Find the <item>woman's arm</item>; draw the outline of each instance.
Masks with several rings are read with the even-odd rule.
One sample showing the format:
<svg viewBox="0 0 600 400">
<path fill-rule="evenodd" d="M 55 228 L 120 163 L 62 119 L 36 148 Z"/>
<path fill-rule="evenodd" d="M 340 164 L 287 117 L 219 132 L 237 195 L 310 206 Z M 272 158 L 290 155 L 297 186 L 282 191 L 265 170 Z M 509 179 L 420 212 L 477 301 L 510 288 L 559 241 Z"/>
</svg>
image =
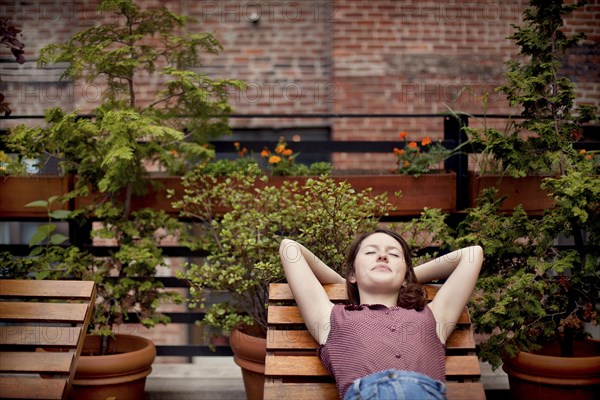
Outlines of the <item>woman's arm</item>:
<svg viewBox="0 0 600 400">
<path fill-rule="evenodd" d="M 328 266 L 302 244 L 289 240 L 287 241 L 292 242 L 299 247 L 302 255 L 306 261 L 311 270 L 317 279 L 322 285 L 326 284 L 341 283 L 346 283 L 345 279 L 332 269 Z"/>
<path fill-rule="evenodd" d="M 462 249 L 447 254 L 426 262 L 415 267 L 414 270 L 418 282 L 424 283 L 440 279 L 446 279 L 450 276 L 457 266 Z"/>
<path fill-rule="evenodd" d="M 319 344 L 325 343 L 329 332 L 329 319 L 333 304 L 329 299 L 322 285 L 329 283 L 345 283 L 344 279 L 327 266 L 306 248 L 293 240 L 283 239 L 280 245 L 280 257 L 288 283 L 308 329 Z"/>
<path fill-rule="evenodd" d="M 479 246 L 472 246 L 457 250 L 435 259 L 415 268 L 415 272 L 420 271 L 417 275 L 419 281 L 423 282 L 429 280 L 446 278 L 446 282 L 441 287 L 429 306 L 432 310 L 437 323 L 438 335 L 443 343 L 450 336 L 474 289 L 483 261 L 483 249 Z"/>
</svg>

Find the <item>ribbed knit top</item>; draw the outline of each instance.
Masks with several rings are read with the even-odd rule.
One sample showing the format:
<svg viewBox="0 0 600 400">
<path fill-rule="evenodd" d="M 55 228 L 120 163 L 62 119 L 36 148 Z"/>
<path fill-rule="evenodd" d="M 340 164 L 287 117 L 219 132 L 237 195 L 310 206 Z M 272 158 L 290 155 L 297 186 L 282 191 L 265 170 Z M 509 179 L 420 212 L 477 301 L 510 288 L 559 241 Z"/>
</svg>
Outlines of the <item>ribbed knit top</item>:
<svg viewBox="0 0 600 400">
<path fill-rule="evenodd" d="M 349 305 L 335 304 L 330 315 L 331 330 L 325 344 L 319 347 L 318 354 L 325 367 L 335 377 L 338 390 L 342 399 L 351 382 L 355 380 L 383 370 L 393 369 L 417 372 L 440 381 L 445 381 L 445 347 L 436 334 L 436 322 L 432 312 L 426 305 L 422 311 L 410 310 L 399 307 L 389 308 L 383 305 Z"/>
</svg>

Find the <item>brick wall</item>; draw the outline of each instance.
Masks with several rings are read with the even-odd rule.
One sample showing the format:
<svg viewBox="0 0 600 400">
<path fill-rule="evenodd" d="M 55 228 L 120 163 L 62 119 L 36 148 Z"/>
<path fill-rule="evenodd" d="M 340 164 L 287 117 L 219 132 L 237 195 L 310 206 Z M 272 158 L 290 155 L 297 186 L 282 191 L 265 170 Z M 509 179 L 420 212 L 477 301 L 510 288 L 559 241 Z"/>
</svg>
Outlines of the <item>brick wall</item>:
<svg viewBox="0 0 600 400">
<path fill-rule="evenodd" d="M 327 113 L 331 111 L 331 94 L 333 90 L 331 71 L 331 27 L 328 9 L 330 5 L 329 1 L 210 1 L 198 2 L 182 1 L 183 12 L 199 21 L 190 28 L 213 32 L 223 45 L 224 51 L 204 65 L 201 70 L 213 76 L 233 77 L 247 81 L 248 87 L 246 91 L 231 93 L 231 103 L 238 113 L 264 114 L 275 113 Z M 297 119 L 275 120 L 257 118 L 231 121 L 236 126 L 251 127 L 288 126 L 303 126 L 307 124 L 307 120 Z M 321 118 L 308 121 L 310 126 L 328 126 L 329 122 Z"/>
<path fill-rule="evenodd" d="M 444 113 L 450 108 L 471 113 L 482 113 L 481 97 L 487 92 L 490 97 L 488 113 L 510 113 L 503 97 L 492 90 L 503 82 L 504 62 L 517 54 L 514 45 L 506 38 L 511 32 L 510 24 L 519 22 L 527 1 L 458 0 L 450 3 L 434 1 L 274 0 L 257 2 L 248 0 L 208 1 L 173 0 L 168 1 L 143 1 L 144 6 L 164 5 L 173 11 L 197 19 L 186 28 L 189 32 L 212 31 L 225 47 L 222 54 L 202 56 L 202 71 L 214 77 L 231 77 L 247 81 L 248 90 L 231 92 L 231 102 L 237 113 L 256 114 L 292 113 Z M 22 66 L 9 62 L 0 63 L 5 95 L 9 97 L 15 115 L 40 114 L 50 105 L 89 112 L 98 104 L 103 90 L 100 83 L 56 83 L 62 67 L 37 68 L 34 63 L 38 50 L 45 45 L 63 41 L 81 29 L 111 16 L 94 12 L 94 0 L 69 1 L 8 2 L 0 8 L 0 17 L 9 18 L 22 27 L 29 62 Z M 232 125 L 238 127 L 331 127 L 333 139 L 395 140 L 399 131 L 406 130 L 416 140 L 428 135 L 435 139 L 442 138 L 442 118 L 374 119 L 296 119 L 247 118 L 232 120 Z M 585 102 L 600 104 L 599 41 L 600 0 L 593 1 L 566 21 L 565 31 L 585 31 L 589 38 L 566 57 L 564 72 L 576 82 L 578 99 Z M 390 155 L 366 156 L 337 154 L 334 159 L 337 168 L 389 168 Z M 137 82 L 136 88 L 140 101 L 148 100 L 160 84 L 158 77 L 144 77 Z M 11 62 L 10 55 L 3 51 L 0 59 Z"/>
</svg>

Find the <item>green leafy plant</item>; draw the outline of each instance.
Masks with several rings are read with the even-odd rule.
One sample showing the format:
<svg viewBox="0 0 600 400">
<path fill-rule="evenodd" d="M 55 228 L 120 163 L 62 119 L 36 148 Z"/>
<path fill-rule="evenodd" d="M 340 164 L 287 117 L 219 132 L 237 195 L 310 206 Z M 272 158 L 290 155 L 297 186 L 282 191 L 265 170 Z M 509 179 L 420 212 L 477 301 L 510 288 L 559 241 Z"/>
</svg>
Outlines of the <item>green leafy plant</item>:
<svg viewBox="0 0 600 400">
<path fill-rule="evenodd" d="M 435 168 L 442 162 L 452 154 L 452 151 L 446 148 L 439 142 L 433 143 L 429 137 L 423 138 L 420 145 L 415 141 L 408 141 L 406 131 L 402 131 L 399 136 L 404 142 L 403 148 L 394 148 L 393 151 L 395 156 L 397 157 L 395 173 L 406 175 L 412 175 L 417 177 L 423 174 L 434 172 Z"/>
<path fill-rule="evenodd" d="M 91 332 L 107 336 L 112 334 L 113 325 L 125 321 L 128 312 L 137 312 L 146 327 L 168 320 L 156 310 L 161 302 L 173 298 L 173 293 L 166 291 L 155 277 L 155 268 L 165 263 L 160 244 L 165 238 L 176 237 L 183 228 L 176 218 L 150 208 L 132 209 L 132 198 L 146 194 L 153 184 L 148 167 L 174 174 L 184 173 L 191 166 L 214 155 L 206 144 L 208 139 L 228 132 L 228 115 L 227 88 L 242 88 L 244 83 L 234 80 L 214 80 L 191 69 L 200 66 L 200 53 L 216 54 L 222 47 L 210 33 L 177 34 L 190 20 L 162 8 L 140 9 L 132 0 L 105 0 L 99 3 L 99 11 L 111 14 L 110 22 L 84 29 L 64 44 L 51 45 L 41 50 L 39 60 L 41 64 L 61 62 L 69 63 L 63 78 L 74 80 L 80 79 L 105 85 L 102 104 L 94 110 L 92 118 L 80 118 L 76 112 L 68 113 L 57 107 L 46 111 L 47 126 L 39 128 L 22 125 L 12 129 L 6 139 L 6 148 L 16 155 L 16 163 L 23 163 L 23 159 L 36 159 L 43 163 L 52 158 L 58 161 L 62 173 L 74 175 L 74 190 L 49 202 L 61 204 L 76 200 L 82 207 L 68 214 L 70 221 L 100 220 L 101 227 L 92 231 L 90 240 L 107 239 L 118 248 L 105 257 L 93 259 L 88 252 L 56 241 L 51 224 L 40 228 L 31 244 L 38 244 L 39 234 L 49 246 L 34 247 L 29 257 L 17 258 L 5 255 L 11 262 L 13 276 L 34 271 L 34 277 L 92 279 L 97 283 L 99 299 L 91 326 Z M 137 95 L 137 82 L 155 74 L 162 84 L 153 100 L 141 102 Z M 60 260 L 61 256 L 73 263 L 68 267 Z M 56 220 L 56 212 L 49 215 Z"/>
<path fill-rule="evenodd" d="M 378 222 L 376 215 L 384 215 L 391 208 L 384 195 L 374 196 L 368 191 L 357 192 L 347 182 L 339 182 L 329 177 L 289 179 L 278 185 L 269 184 L 266 176 L 256 177 L 254 166 L 245 172 L 237 172 L 223 180 L 209 176 L 200 168 L 184 180 L 185 194 L 182 200 L 175 203 L 184 216 L 192 218 L 199 227 L 189 242 L 190 247 L 208 250 L 208 255 L 203 263 L 190 265 L 183 276 L 192 284 L 191 297 L 197 304 L 204 306 L 206 288 L 230 293 L 231 301 L 210 306 L 203 322 L 227 332 L 241 325 L 252 326 L 264 335 L 266 331 L 268 290 L 269 283 L 283 280 L 283 273 L 278 256 L 278 245 L 284 237 L 296 239 L 314 250 L 326 263 L 339 271 L 347 249 L 356 233 L 375 228 Z"/>
<path fill-rule="evenodd" d="M 563 16 L 569 14 L 582 4 L 563 5 L 561 1 L 534 1 L 524 13 L 524 24 L 515 27 L 515 33 L 510 37 L 520 46 L 522 59 L 508 63 L 508 84 L 500 88 L 511 104 L 521 106 L 523 121 L 509 125 L 514 129 L 506 135 L 489 128 L 481 132 L 470 130 L 477 142 L 484 145 L 491 156 L 501 163 L 503 171 L 514 176 L 529 174 L 552 174 L 543 180 L 542 186 L 553 200 L 553 205 L 539 218 L 530 217 L 519 205 L 511 215 L 500 214 L 499 207 L 504 199 L 498 198 L 495 190 L 486 191 L 458 228 L 457 246 L 475 243 L 484 246 L 486 257 L 480 279 L 472 301 L 472 316 L 476 329 L 486 338 L 481 344 L 481 357 L 497 368 L 505 357 L 512 357 L 519 351 L 535 351 L 550 343 L 560 343 L 563 356 L 572 356 L 574 341 L 586 336 L 585 323 L 598 324 L 600 307 L 598 292 L 600 285 L 600 170 L 596 156 L 575 149 L 574 143 L 580 138 L 581 123 L 594 119 L 594 108 L 589 106 L 574 106 L 573 84 L 566 78 L 559 75 L 560 61 L 566 50 L 578 42 L 582 36 L 567 37 L 561 30 Z"/>
</svg>

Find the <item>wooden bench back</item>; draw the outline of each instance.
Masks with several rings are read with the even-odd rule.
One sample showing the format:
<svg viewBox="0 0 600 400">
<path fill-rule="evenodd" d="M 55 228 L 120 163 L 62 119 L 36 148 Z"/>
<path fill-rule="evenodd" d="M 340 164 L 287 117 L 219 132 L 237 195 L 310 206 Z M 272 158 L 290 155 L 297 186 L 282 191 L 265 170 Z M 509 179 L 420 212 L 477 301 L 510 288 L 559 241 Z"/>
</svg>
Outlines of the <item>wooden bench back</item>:
<svg viewBox="0 0 600 400">
<path fill-rule="evenodd" d="M 85 334 L 89 324 L 96 295 L 94 282 L 82 281 L 0 280 L 0 398 L 41 399 L 66 399 L 69 394 L 78 359 L 82 349 Z"/>
<path fill-rule="evenodd" d="M 298 307 L 296 306 L 291 290 L 287 284 L 271 284 L 269 290 L 267 349 L 265 376 L 264 400 L 293 399 L 318 399 L 333 400 L 338 399 L 338 392 L 334 381 L 322 364 L 317 355 L 318 344 L 307 330 Z M 467 400 L 485 399 L 483 384 L 479 382 L 481 374 L 480 367 L 475 351 L 475 345 L 470 317 L 466 307 L 452 335 L 447 339 L 446 366 L 447 391 L 448 399 L 454 400 L 463 399 Z M 344 284 L 323 285 L 330 299 L 337 303 L 347 300 L 346 288 Z M 426 285 L 429 302 L 435 295 L 438 287 Z"/>
</svg>

